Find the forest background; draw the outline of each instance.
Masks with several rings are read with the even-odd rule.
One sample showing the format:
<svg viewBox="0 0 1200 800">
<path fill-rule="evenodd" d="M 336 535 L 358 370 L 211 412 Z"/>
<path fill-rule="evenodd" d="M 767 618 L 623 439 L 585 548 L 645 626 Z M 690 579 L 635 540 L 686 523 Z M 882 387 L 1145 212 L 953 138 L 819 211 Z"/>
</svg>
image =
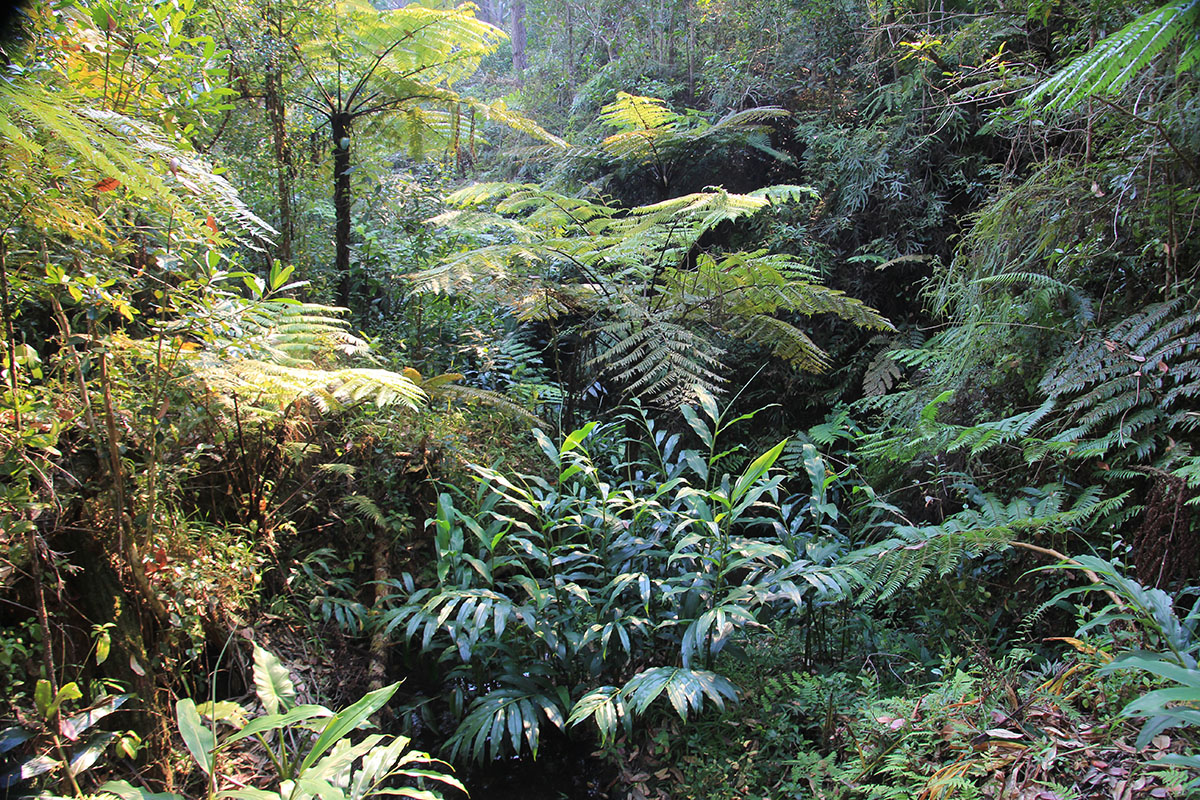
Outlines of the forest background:
<svg viewBox="0 0 1200 800">
<path fill-rule="evenodd" d="M 377 795 L 473 797 L 1126 798 L 1191 796 L 1200 767 L 1196 400 L 1200 387 L 1200 97 L 1200 4 L 1048 0 L 502 0 L 386 6 L 319 0 L 53 0 L 27 5 L 11 22 L 0 52 L 0 324 L 3 329 L 0 447 L 0 788 L 8 795 L 356 800 Z"/>
</svg>

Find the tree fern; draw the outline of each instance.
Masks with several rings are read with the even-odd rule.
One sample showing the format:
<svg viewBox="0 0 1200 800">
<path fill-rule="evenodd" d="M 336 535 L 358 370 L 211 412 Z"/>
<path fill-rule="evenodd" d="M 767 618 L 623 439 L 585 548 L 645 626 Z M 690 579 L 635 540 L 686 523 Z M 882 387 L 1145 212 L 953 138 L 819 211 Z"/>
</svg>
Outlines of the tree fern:
<svg viewBox="0 0 1200 800">
<path fill-rule="evenodd" d="M 157 203 L 163 210 L 173 210 L 181 222 L 190 220 L 195 226 L 211 215 L 219 225 L 253 246 L 257 238 L 274 233 L 270 226 L 251 212 L 225 178 L 215 174 L 210 164 L 167 138 L 160 128 L 111 111 L 90 107 L 63 86 L 52 92 L 45 86 L 0 79 L 0 145 L 8 159 L 20 159 L 28 170 L 46 170 L 46 179 L 75 184 L 81 193 L 111 179 L 114 190 Z M 12 172 L 16 166 L 10 162 L 7 168 Z"/>
<path fill-rule="evenodd" d="M 351 357 L 366 357 L 367 344 L 350 332 L 338 308 L 278 299 L 248 300 L 229 293 L 218 293 L 210 301 L 199 305 L 196 312 L 164 326 L 160 334 L 176 343 L 172 347 L 197 380 L 218 394 L 238 397 L 252 407 L 271 413 L 305 399 L 323 412 L 367 401 L 383 406 L 397 404 L 413 408 L 422 405 L 427 395 L 406 375 L 374 367 L 337 366 L 335 362 Z M 159 346 L 157 337 L 126 344 L 151 360 Z"/>
<path fill-rule="evenodd" d="M 724 367 L 718 336 L 732 336 L 767 348 L 800 369 L 819 370 L 827 366 L 826 356 L 798 326 L 798 318 L 831 313 L 859 327 L 887 330 L 891 325 L 866 305 L 818 283 L 814 270 L 792 257 L 759 251 L 708 254 L 699 246 L 703 236 L 720 224 L 758 214 L 772 203 L 808 195 L 804 187 L 774 186 L 742 196 L 717 189 L 624 210 L 527 185 L 489 184 L 464 188 L 449 199 L 465 209 L 442 215 L 435 222 L 501 241 L 460 253 L 438 266 L 413 276 L 416 287 L 428 291 L 469 291 L 474 297 L 506 306 L 520 320 L 569 320 L 594 347 L 589 365 L 606 373 L 626 394 L 664 405 L 679 404 L 693 388 L 720 389 Z"/>
</svg>

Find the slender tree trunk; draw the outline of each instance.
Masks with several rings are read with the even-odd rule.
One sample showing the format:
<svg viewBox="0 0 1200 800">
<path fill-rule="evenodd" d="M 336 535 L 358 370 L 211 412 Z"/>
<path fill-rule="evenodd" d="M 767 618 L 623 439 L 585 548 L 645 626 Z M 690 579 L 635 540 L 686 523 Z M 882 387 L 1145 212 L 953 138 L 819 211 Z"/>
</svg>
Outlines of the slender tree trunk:
<svg viewBox="0 0 1200 800">
<path fill-rule="evenodd" d="M 350 163 L 350 139 L 352 118 L 349 114 L 339 113 L 331 116 L 331 126 L 334 154 L 335 255 L 335 269 L 339 278 L 337 301 L 342 306 L 349 307 L 351 286 L 350 263 L 350 228 L 351 200 Z"/>
<path fill-rule="evenodd" d="M 478 3 L 479 9 L 477 17 L 488 24 L 497 25 L 501 20 L 501 16 L 496 6 L 495 0 L 482 0 Z"/>
<path fill-rule="evenodd" d="M 575 57 L 573 8 L 572 1 L 565 2 L 566 43 L 565 62 L 568 94 L 573 94 L 576 82 L 574 61 Z"/>
<path fill-rule="evenodd" d="M 375 587 L 373 604 L 372 608 L 377 620 L 384 610 L 388 592 L 387 582 L 391 576 L 391 563 L 392 543 L 389 532 L 376 526 L 372 550 L 372 556 Z M 388 649 L 389 637 L 384 632 L 384 626 L 376 624 L 370 643 L 369 680 L 370 691 L 384 687 L 388 671 Z"/>
<path fill-rule="evenodd" d="M 526 49 L 527 45 L 527 34 L 524 21 L 526 6 L 526 0 L 514 0 L 511 7 L 511 39 L 513 58 L 513 68 L 519 85 L 523 85 L 523 73 L 528 65 Z"/>
<path fill-rule="evenodd" d="M 286 138 L 286 118 L 283 99 L 282 77 L 276 65 L 268 70 L 265 77 L 265 102 L 271 128 L 277 176 L 277 188 L 279 208 L 279 234 L 276 253 L 279 260 L 286 264 L 292 261 L 293 216 L 291 201 L 291 184 L 293 169 L 291 154 Z"/>
</svg>

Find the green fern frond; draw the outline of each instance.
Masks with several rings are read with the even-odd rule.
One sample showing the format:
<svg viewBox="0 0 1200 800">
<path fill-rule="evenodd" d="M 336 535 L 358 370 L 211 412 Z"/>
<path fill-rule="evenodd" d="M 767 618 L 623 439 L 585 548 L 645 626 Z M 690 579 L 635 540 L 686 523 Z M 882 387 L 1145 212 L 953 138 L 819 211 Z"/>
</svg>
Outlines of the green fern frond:
<svg viewBox="0 0 1200 800">
<path fill-rule="evenodd" d="M 651 131 L 661 129 L 673 129 L 684 117 L 669 108 L 663 100 L 657 98 L 634 95 L 626 92 L 618 92 L 616 100 L 602 107 L 599 120 L 604 124 L 622 131 Z"/>
<path fill-rule="evenodd" d="M 863 376 L 862 383 L 863 394 L 867 397 L 875 397 L 887 394 L 902 376 L 902 370 L 886 346 L 877 352 L 868 364 Z"/>
<path fill-rule="evenodd" d="M 445 387 L 442 391 L 451 398 L 469 403 L 477 403 L 496 408 L 503 411 L 510 416 L 520 418 L 532 426 L 545 426 L 546 423 L 533 413 L 504 394 L 499 392 L 468 386 L 453 384 Z"/>
<path fill-rule="evenodd" d="M 90 107 L 72 97 L 69 90 L 59 87 L 52 93 L 43 86 L 29 86 L 16 82 L 0 81 L 0 144 L 18 148 L 57 174 L 56 181 L 73 180 L 88 186 L 107 179 L 118 180 L 121 190 L 172 209 L 177 218 L 195 225 L 211 216 L 246 245 L 255 246 L 255 239 L 274 234 L 273 228 L 250 211 L 230 184 L 198 156 L 179 147 L 154 126 L 117 113 Z"/>
<path fill-rule="evenodd" d="M 357 494 L 350 494 L 343 497 L 343 502 L 352 509 L 354 514 L 363 520 L 372 523 L 378 527 L 383 528 L 387 527 L 387 519 L 379 507 L 371 498 Z"/>
<path fill-rule="evenodd" d="M 1048 397 L 1065 401 L 1065 411 L 1074 415 L 1073 426 L 1054 437 L 1056 441 L 1073 444 L 1079 457 L 1106 456 L 1116 449 L 1141 460 L 1164 448 L 1166 437 L 1192 427 L 1189 400 L 1200 394 L 1200 314 L 1182 299 L 1153 304 L 1113 325 L 1105 334 L 1080 342 L 1051 366 L 1039 386 Z"/>
<path fill-rule="evenodd" d="M 652 403 L 673 406 L 692 395 L 697 388 L 711 389 L 722 385 L 726 379 L 719 373 L 721 350 L 686 327 L 664 320 L 634 318 L 621 318 L 599 325 L 595 334 L 604 348 L 591 362 L 603 367 L 619 382 L 626 385 L 630 394 Z"/>
<path fill-rule="evenodd" d="M 891 331 L 890 322 L 864 304 L 818 283 L 814 269 L 792 257 L 760 251 L 713 254 L 695 251 L 705 234 L 721 223 L 759 213 L 771 204 L 804 195 L 810 190 L 794 186 L 770 187 L 748 195 L 733 194 L 718 188 L 624 210 L 530 186 L 490 184 L 465 189 L 454 197 L 468 210 L 442 215 L 437 221 L 463 230 L 484 231 L 503 242 L 454 255 L 436 267 L 411 276 L 418 290 L 452 292 L 470 285 L 473 296 L 505 307 L 522 322 L 574 318 L 598 350 L 586 363 L 602 368 L 630 394 L 660 404 L 677 401 L 699 387 L 713 392 L 721 386 L 721 350 L 713 341 L 713 330 L 759 343 L 799 368 L 817 370 L 825 367 L 824 355 L 786 314 L 832 314 L 861 327 Z"/>
<path fill-rule="evenodd" d="M 1138 73 L 1173 45 L 1178 44 L 1180 54 L 1176 69 L 1179 74 L 1191 69 L 1200 61 L 1200 0 L 1175 0 L 1138 17 L 1118 32 L 1102 40 L 1086 53 L 1074 59 L 1035 89 L 1023 102 L 1028 105 L 1044 104 L 1049 109 L 1070 110 L 1091 96 L 1120 93 Z"/>
<path fill-rule="evenodd" d="M 1062 508 L 1069 497 L 1061 486 L 1052 484 L 1038 489 L 1026 489 L 1027 494 L 1005 503 L 993 495 L 983 494 L 978 499 L 978 508 L 963 510 L 936 526 L 917 526 L 888 523 L 892 538 L 847 555 L 847 563 L 862 572 L 864 588 L 856 601 L 867 604 L 883 602 L 902 591 L 913 591 L 930 578 L 944 576 L 967 560 L 986 553 L 1006 549 L 1014 538 L 1025 532 L 1046 529 L 1060 530 L 1114 512 L 1124 504 L 1129 493 L 1104 499 L 1096 487 L 1082 493 L 1067 509 Z"/>
<path fill-rule="evenodd" d="M 809 337 L 796 327 L 782 320 L 766 315 L 757 314 L 748 317 L 743 325 L 734 332 L 740 338 L 769 346 L 773 355 L 787 361 L 802 370 L 817 373 L 824 372 L 829 366 L 829 358 Z"/>
</svg>

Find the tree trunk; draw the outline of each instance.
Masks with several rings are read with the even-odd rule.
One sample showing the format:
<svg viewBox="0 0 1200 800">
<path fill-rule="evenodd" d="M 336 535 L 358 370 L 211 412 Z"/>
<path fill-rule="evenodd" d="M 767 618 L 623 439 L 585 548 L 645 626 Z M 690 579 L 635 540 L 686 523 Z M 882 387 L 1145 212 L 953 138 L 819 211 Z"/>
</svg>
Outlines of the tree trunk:
<svg viewBox="0 0 1200 800">
<path fill-rule="evenodd" d="M 335 254 L 335 269 L 339 279 L 337 300 L 340 305 L 348 308 L 350 304 L 351 279 L 350 270 L 350 225 L 351 203 L 350 160 L 350 139 L 352 118 L 348 113 L 332 114 L 331 123 L 334 157 Z"/>
<path fill-rule="evenodd" d="M 377 619 L 383 613 L 389 592 L 386 582 L 391 578 L 391 563 L 392 543 L 388 532 L 376 526 L 372 550 L 373 572 L 375 586 L 372 610 Z M 389 638 L 382 625 L 376 624 L 370 643 L 369 680 L 369 689 L 373 691 L 383 687 L 387 678 L 388 668 L 387 658 Z"/>
<path fill-rule="evenodd" d="M 286 140 L 286 118 L 283 100 L 282 77 L 277 67 L 273 66 L 265 75 L 265 102 L 271 128 L 277 175 L 277 188 L 279 208 L 279 234 L 276 252 L 277 258 L 286 265 L 292 261 L 293 216 L 291 201 L 291 181 L 293 172 L 291 153 Z"/>
<path fill-rule="evenodd" d="M 526 49 L 527 43 L 527 36 L 524 19 L 526 7 L 526 0 L 514 0 L 511 7 L 511 36 L 513 67 L 518 85 L 523 85 L 523 72 L 528 65 Z"/>
<path fill-rule="evenodd" d="M 501 22 L 501 13 L 497 6 L 495 0 L 482 0 L 478 2 L 479 10 L 477 14 L 478 18 L 489 24 L 496 25 Z"/>
<path fill-rule="evenodd" d="M 565 57 L 568 97 L 568 102 L 574 92 L 576 82 L 575 77 L 575 67 L 574 63 L 575 55 L 573 14 L 572 13 L 572 3 L 568 0 L 565 5 L 566 37 L 567 35 Z"/>
</svg>

